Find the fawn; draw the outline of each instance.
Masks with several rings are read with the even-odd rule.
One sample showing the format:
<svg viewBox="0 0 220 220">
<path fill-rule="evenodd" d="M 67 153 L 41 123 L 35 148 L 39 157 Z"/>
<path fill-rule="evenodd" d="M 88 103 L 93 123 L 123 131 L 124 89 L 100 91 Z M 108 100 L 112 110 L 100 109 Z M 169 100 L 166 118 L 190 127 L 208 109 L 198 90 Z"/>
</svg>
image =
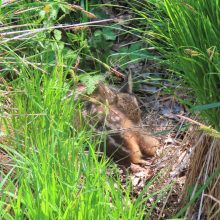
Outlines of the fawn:
<svg viewBox="0 0 220 220">
<path fill-rule="evenodd" d="M 89 103 L 86 108 L 87 116 L 91 116 L 91 120 L 90 123 L 95 124 L 97 129 L 102 130 L 104 129 L 108 131 L 106 142 L 106 150 L 107 156 L 111 157 L 116 161 L 124 163 L 131 162 L 137 164 L 143 164 L 147 162 L 142 157 L 148 156 L 153 157 L 156 153 L 156 148 L 158 147 L 159 143 L 157 139 L 149 135 L 147 131 L 140 127 L 141 123 L 141 113 L 136 97 L 132 93 L 131 83 L 128 83 L 127 89 L 126 87 L 123 92 L 119 92 L 108 86 L 102 82 L 100 82 L 97 87 L 95 91 L 90 95 L 88 99 Z"/>
</svg>

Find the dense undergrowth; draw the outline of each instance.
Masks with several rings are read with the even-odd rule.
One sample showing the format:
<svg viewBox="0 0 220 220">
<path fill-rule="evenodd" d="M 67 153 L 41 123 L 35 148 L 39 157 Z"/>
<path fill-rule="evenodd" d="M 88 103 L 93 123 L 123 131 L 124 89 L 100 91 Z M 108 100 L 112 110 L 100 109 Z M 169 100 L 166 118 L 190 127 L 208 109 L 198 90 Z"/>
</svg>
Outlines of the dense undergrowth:
<svg viewBox="0 0 220 220">
<path fill-rule="evenodd" d="M 6 219 L 95 219 L 109 218 L 111 219 L 127 219 L 132 218 L 143 219 L 144 210 L 142 202 L 134 202 L 129 196 L 130 188 L 128 184 L 128 189 L 121 189 L 117 170 L 113 169 L 114 176 L 109 178 L 105 159 L 98 161 L 98 157 L 95 153 L 95 147 L 98 142 L 93 136 L 92 131 L 85 127 L 76 130 L 73 126 L 74 115 L 74 111 L 80 109 L 79 104 L 74 102 L 73 98 L 65 99 L 64 98 L 69 88 L 65 82 L 66 74 L 62 67 L 56 67 L 52 69 L 49 75 L 42 75 L 42 73 L 29 68 L 20 69 L 20 77 L 12 83 L 14 92 L 11 96 L 14 108 L 14 112 L 9 110 L 10 124 L 13 128 L 14 134 L 9 146 L 0 146 L 4 149 L 12 156 L 16 173 L 13 180 L 5 176 L 5 183 L 1 185 L 2 189 L 1 204 L 1 217 Z M 62 65 L 62 58 L 59 58 L 58 64 Z"/>
<path fill-rule="evenodd" d="M 189 87 L 193 96 L 190 104 L 190 99 L 186 103 L 192 111 L 199 111 L 201 115 L 208 125 L 212 126 L 219 131 L 220 127 L 219 115 L 220 107 L 219 89 L 220 81 L 220 60 L 219 56 L 220 40 L 220 33 L 219 29 L 220 21 L 219 19 L 220 9 L 218 0 L 212 1 L 175 1 L 165 0 L 164 3 L 157 1 L 138 1 L 130 2 L 131 6 L 134 11 L 142 21 L 147 23 L 147 27 L 144 31 L 146 38 L 144 39 L 154 45 L 161 52 L 162 57 L 166 59 L 166 63 L 171 70 L 178 74 L 180 81 L 183 79 L 182 86 Z M 153 12 L 149 13 L 149 7 L 145 10 L 141 9 L 140 5 L 148 4 L 151 10 L 158 9 Z M 190 98 L 190 91 L 188 97 Z"/>
<path fill-rule="evenodd" d="M 73 96 L 67 96 L 69 90 L 74 90 L 74 85 L 84 77 L 93 88 L 93 81 L 88 75 L 89 73 L 96 74 L 103 70 L 103 63 L 98 60 L 97 50 L 92 50 L 100 40 L 93 37 L 99 38 L 98 31 L 91 36 L 90 30 L 74 30 L 75 26 L 68 31 L 60 25 L 66 22 L 73 23 L 87 22 L 92 15 L 86 12 L 88 5 L 84 5 L 84 9 L 64 1 L 50 2 L 15 1 L 1 3 L 1 37 L 0 41 L 1 81 L 1 89 L 2 93 L 1 100 L 1 131 L 5 137 L 1 139 L 1 148 L 13 159 L 7 170 L 1 170 L 1 178 L 0 215 L 2 219 L 141 219 L 150 215 L 156 203 L 147 209 L 144 204 L 149 198 L 158 194 L 163 195 L 165 188 L 143 199 L 144 194 L 150 186 L 153 180 L 146 185 L 139 198 L 132 198 L 132 187 L 128 178 L 125 189 L 120 184 L 120 177 L 116 166 L 110 164 L 104 156 L 100 161 L 95 151 L 100 141 L 100 137 L 94 136 L 94 132 L 85 125 L 74 128 L 74 120 L 78 121 L 82 106 Z M 110 29 L 102 27 L 100 35 L 102 42 L 115 39 L 116 35 Z M 78 59 L 81 55 L 81 73 L 76 74 Z M 95 54 L 98 64 L 94 63 Z M 105 63 L 104 68 L 109 68 Z"/>
<path fill-rule="evenodd" d="M 187 91 L 186 87 L 188 87 L 188 94 L 182 95 L 182 102 L 186 104 L 190 112 L 197 113 L 199 116 L 198 120 L 202 120 L 207 126 L 195 121 L 190 121 L 199 125 L 201 130 L 210 135 L 208 142 L 205 137 L 203 143 L 196 142 L 199 146 L 195 147 L 195 151 L 191 159 L 190 167 L 187 176 L 185 186 L 187 193 L 191 198 L 189 204 L 193 207 L 186 209 L 183 208 L 176 216 L 180 216 L 185 213 L 185 218 L 191 218 L 193 214 L 198 219 L 204 218 L 207 219 L 219 219 L 219 208 L 216 203 L 204 197 L 208 194 L 216 198 L 220 196 L 219 186 L 220 164 L 219 152 L 220 110 L 220 59 L 219 55 L 220 47 L 220 33 L 219 29 L 220 23 L 220 0 L 208 1 L 197 1 L 189 0 L 185 1 L 173 0 L 166 0 L 164 1 L 134 1 L 130 2 L 132 8 L 139 18 L 143 18 L 142 22 L 147 22 L 146 28 L 142 29 L 146 37 L 146 41 L 151 43 L 160 51 L 162 56 L 170 69 L 175 72 L 175 76 L 178 76 L 179 86 L 185 87 L 185 92 Z M 153 16 L 148 10 L 139 6 L 145 4 L 154 9 Z M 207 185 L 207 190 L 198 187 L 198 183 L 204 186 Z M 196 189 L 198 193 L 198 200 L 191 195 L 195 195 Z M 194 192 L 190 195 L 189 191 L 190 187 L 194 188 Z"/>
<path fill-rule="evenodd" d="M 127 4 L 123 3 L 117 8 L 117 0 L 106 6 L 110 8 L 114 5 L 118 11 L 121 8 L 135 12 L 135 19 L 128 20 L 126 16 L 121 19 L 102 22 L 94 24 L 94 19 L 108 19 L 108 13 L 102 9 L 99 1 L 75 1 L 72 5 L 68 1 L 16 1 L 9 3 L 1 1 L 0 22 L 0 73 L 4 79 L 1 84 L 1 126 L 4 126 L 8 141 L 2 139 L 0 147 L 7 152 L 13 160 L 13 169 L 8 174 L 1 171 L 2 182 L 0 183 L 0 216 L 4 219 L 150 219 L 150 214 L 156 205 L 154 202 L 151 207 L 146 207 L 146 200 L 158 194 L 157 202 L 167 189 L 155 190 L 155 193 L 146 197 L 143 196 L 154 180 L 151 181 L 144 187 L 138 198 L 132 198 L 132 187 L 128 179 L 126 187 L 121 187 L 119 172 L 116 166 L 108 162 L 104 156 L 100 161 L 95 150 L 101 139 L 86 125 L 75 128 L 73 124 L 74 117 L 78 117 L 82 107 L 81 103 L 74 99 L 73 96 L 67 96 L 69 90 L 72 90 L 79 80 L 84 81 L 93 89 L 96 80 L 104 76 L 107 69 L 119 65 L 123 71 L 131 63 L 150 58 L 158 61 L 158 53 L 150 54 L 145 47 L 156 46 L 157 51 L 165 54 L 166 63 L 174 72 L 178 72 L 179 79 L 183 79 L 195 94 L 197 106 L 193 109 L 201 111 L 208 125 L 210 124 L 219 131 L 219 1 L 194 1 L 180 2 L 180 5 L 176 1 L 130 1 Z M 116 50 L 112 49 L 114 41 L 131 36 L 136 40 L 132 45 L 128 42 Z M 66 24 L 74 24 L 73 27 Z M 77 64 L 80 58 L 80 66 Z"/>
</svg>

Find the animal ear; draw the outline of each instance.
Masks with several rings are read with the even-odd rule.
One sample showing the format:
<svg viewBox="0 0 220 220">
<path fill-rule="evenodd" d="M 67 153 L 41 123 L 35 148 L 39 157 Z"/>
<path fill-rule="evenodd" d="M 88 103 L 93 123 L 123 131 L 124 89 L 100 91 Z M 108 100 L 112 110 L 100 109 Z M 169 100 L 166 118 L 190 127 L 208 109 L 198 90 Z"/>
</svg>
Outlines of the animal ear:
<svg viewBox="0 0 220 220">
<path fill-rule="evenodd" d="M 120 90 L 120 92 L 123 92 L 131 94 L 133 93 L 133 85 L 132 74 L 130 70 L 129 71 L 129 72 L 125 80 L 125 83 Z"/>
</svg>

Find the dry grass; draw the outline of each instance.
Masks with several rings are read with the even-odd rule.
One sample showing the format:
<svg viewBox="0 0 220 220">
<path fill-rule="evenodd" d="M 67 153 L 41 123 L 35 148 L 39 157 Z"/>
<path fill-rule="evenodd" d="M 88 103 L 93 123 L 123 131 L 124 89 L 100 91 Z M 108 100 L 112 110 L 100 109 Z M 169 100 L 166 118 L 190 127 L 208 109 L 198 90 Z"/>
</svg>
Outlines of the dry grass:
<svg viewBox="0 0 220 220">
<path fill-rule="evenodd" d="M 218 171 L 220 163 L 220 140 L 206 135 L 202 133 L 197 133 L 195 137 L 196 143 L 195 151 L 192 156 L 191 161 L 186 180 L 185 187 L 185 198 L 186 198 L 188 191 L 190 187 L 194 186 L 194 191 L 191 196 L 195 196 L 195 191 L 201 186 L 207 183 L 209 177 L 213 175 L 213 174 L 217 169 L 217 174 L 213 178 L 206 189 L 203 190 L 201 195 L 195 205 L 189 208 L 186 213 L 185 217 L 192 216 L 197 216 L 198 220 L 202 215 L 205 215 L 205 219 L 216 220 L 220 219 L 220 200 L 219 202 L 220 194 L 220 176 Z"/>
</svg>

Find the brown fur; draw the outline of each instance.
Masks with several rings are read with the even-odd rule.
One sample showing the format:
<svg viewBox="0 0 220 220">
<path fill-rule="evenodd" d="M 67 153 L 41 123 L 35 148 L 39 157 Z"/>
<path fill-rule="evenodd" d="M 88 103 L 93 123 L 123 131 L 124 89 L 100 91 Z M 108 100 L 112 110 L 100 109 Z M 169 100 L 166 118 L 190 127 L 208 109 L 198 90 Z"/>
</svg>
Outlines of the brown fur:
<svg viewBox="0 0 220 220">
<path fill-rule="evenodd" d="M 141 114 L 140 109 L 138 105 L 138 103 L 135 97 L 135 96 L 125 93 L 118 93 L 116 97 L 116 103 L 117 109 L 125 114 L 128 118 L 129 119 L 134 122 L 134 123 L 139 124 L 141 120 Z"/>
<path fill-rule="evenodd" d="M 120 135 L 124 141 L 124 145 L 128 150 L 130 154 L 130 159 L 132 163 L 144 163 L 146 162 L 142 159 L 144 155 L 145 156 L 155 156 L 156 151 L 156 147 L 160 144 L 159 143 L 156 138 L 153 137 L 148 135 L 145 129 L 141 128 L 137 128 L 137 125 L 124 114 L 118 110 L 117 106 L 110 106 L 110 109 L 109 114 L 107 118 L 108 122 L 111 123 L 110 129 L 116 129 L 118 128 L 122 130 L 118 132 L 120 133 Z M 114 124 L 109 119 L 110 116 L 111 118 L 112 113 L 117 114 L 118 120 L 118 122 Z"/>
<path fill-rule="evenodd" d="M 126 158 L 133 163 L 143 163 L 147 162 L 142 158 L 145 156 L 154 156 L 156 152 L 156 147 L 160 144 L 155 137 L 149 136 L 145 129 L 139 128 L 141 120 L 140 111 L 137 100 L 136 100 L 135 96 L 127 93 L 116 92 L 103 84 L 99 84 L 98 89 L 90 96 L 92 97 L 88 100 L 93 103 L 91 104 L 88 110 L 88 114 L 93 117 L 96 116 L 95 122 L 101 124 L 107 128 L 107 130 L 114 132 L 117 135 L 107 137 L 107 147 L 106 151 L 108 155 L 118 159 L 117 152 L 120 152 L 120 157 L 123 157 L 123 151 Z M 122 142 L 119 145 L 118 142 Z M 124 148 L 126 150 L 120 150 Z M 119 141 L 117 140 L 122 139 Z M 122 148 L 119 150 L 117 149 Z"/>
</svg>

